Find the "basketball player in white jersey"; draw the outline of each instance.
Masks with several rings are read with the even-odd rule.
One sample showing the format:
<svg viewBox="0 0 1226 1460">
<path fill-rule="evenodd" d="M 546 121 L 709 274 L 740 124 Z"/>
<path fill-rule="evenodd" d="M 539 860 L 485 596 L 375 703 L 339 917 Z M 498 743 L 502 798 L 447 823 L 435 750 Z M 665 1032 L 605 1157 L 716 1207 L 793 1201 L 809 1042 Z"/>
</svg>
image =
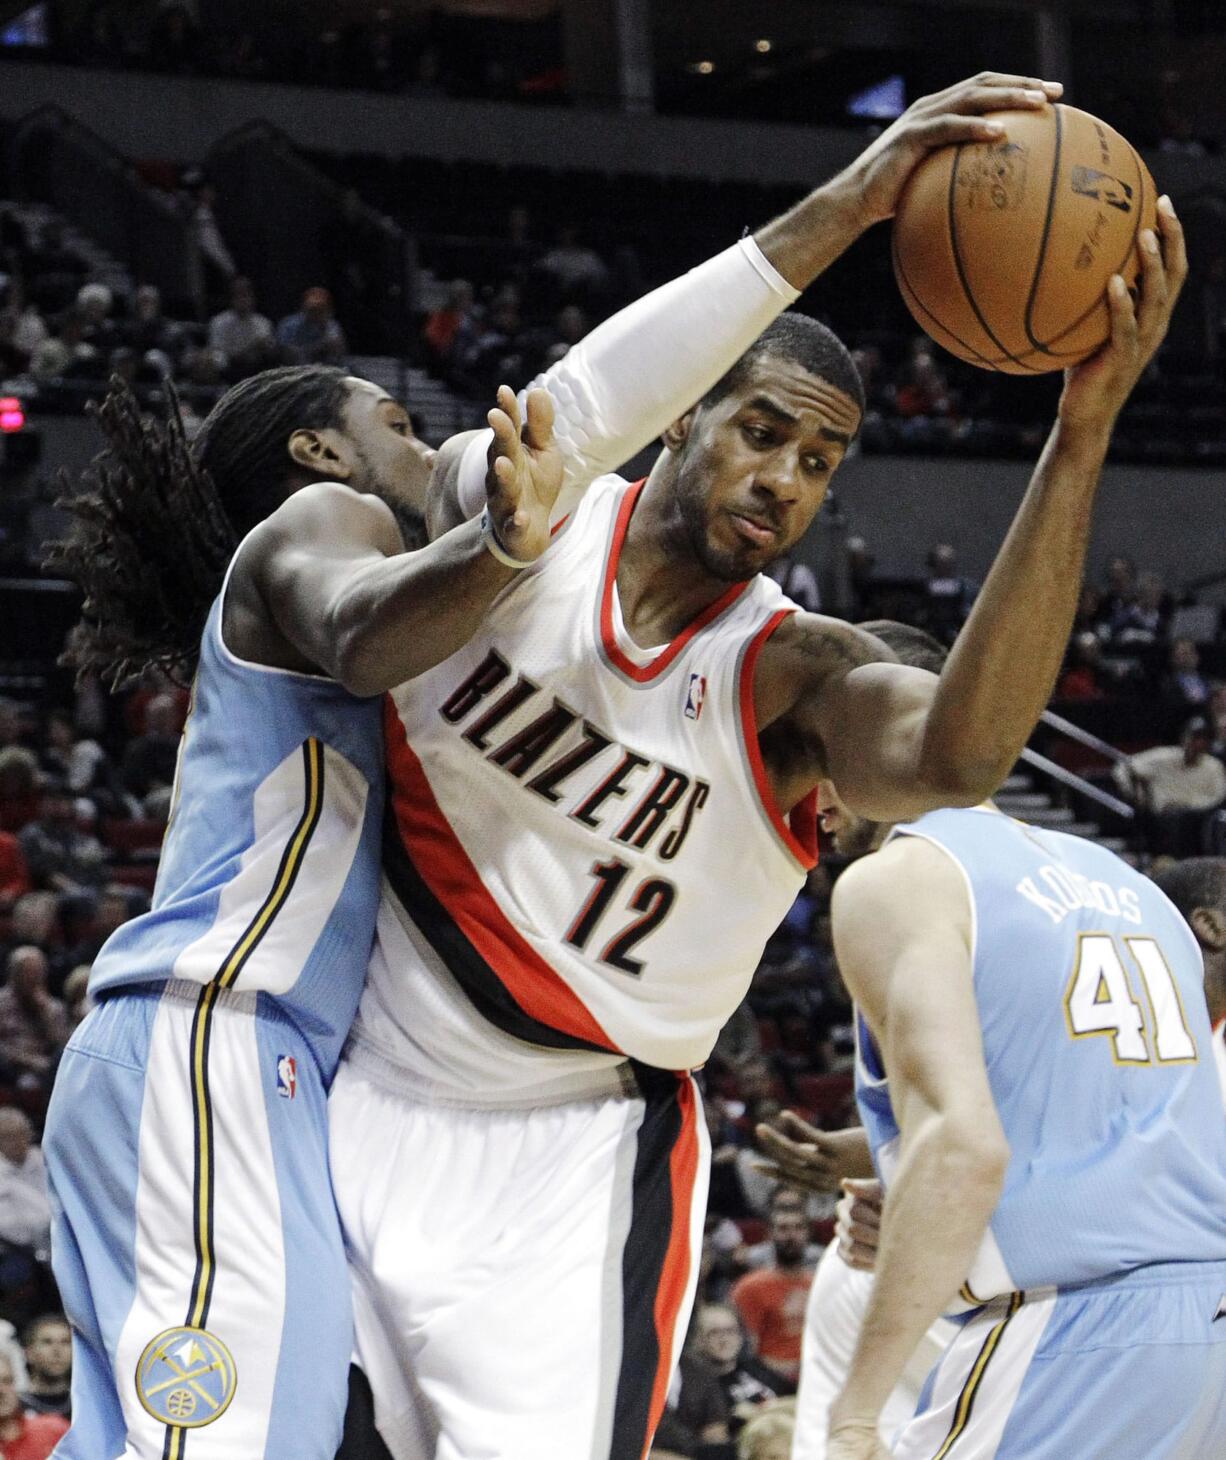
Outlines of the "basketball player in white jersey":
<svg viewBox="0 0 1226 1460">
<path fill-rule="evenodd" d="M 1205 991 L 1213 1033 L 1213 1054 L 1226 1104 L 1226 858 L 1198 857 L 1177 862 L 1154 875 L 1155 882 L 1179 909 L 1189 924 L 1200 947 L 1204 961 Z"/>
<path fill-rule="evenodd" d="M 1075 606 L 1093 495 L 1115 417 L 1163 334 L 1185 269 L 1178 224 L 1164 200 L 1158 237 L 1144 233 L 1139 308 L 1117 278 L 1110 287 L 1112 342 L 1068 377 L 1058 420 L 1009 537 L 940 679 L 890 663 L 880 642 L 844 625 L 796 613 L 760 570 L 799 541 L 859 423 L 863 397 L 847 352 L 819 325 L 788 315 L 665 434 L 665 450 L 644 484 L 601 477 L 572 505 L 536 566 L 517 568 L 466 648 L 387 702 L 389 779 L 384 895 L 367 992 L 332 1098 L 333 1170 L 355 1274 L 358 1352 L 374 1387 L 378 1427 L 395 1457 L 641 1457 L 650 1444 L 692 1298 L 706 1178 L 704 1136 L 690 1069 L 702 1063 L 813 859 L 813 787 L 831 774 L 863 813 L 893 818 L 982 799 L 1009 770 L 1051 688 Z M 771 228 L 758 235 L 756 264 L 778 293 L 822 268 L 875 219 L 888 216 L 935 120 L 952 106 L 989 109 L 1008 88 L 989 78 L 924 101 L 806 206 L 813 225 L 786 267 Z M 452 492 L 433 512 L 436 525 L 464 515 L 464 457 Z"/>
</svg>

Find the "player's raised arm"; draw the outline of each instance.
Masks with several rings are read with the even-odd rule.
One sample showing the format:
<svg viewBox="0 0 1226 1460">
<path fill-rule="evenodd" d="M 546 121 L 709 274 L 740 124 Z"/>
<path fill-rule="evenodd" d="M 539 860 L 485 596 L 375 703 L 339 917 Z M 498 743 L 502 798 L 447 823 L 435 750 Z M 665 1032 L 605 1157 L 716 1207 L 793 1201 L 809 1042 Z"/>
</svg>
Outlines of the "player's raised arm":
<svg viewBox="0 0 1226 1460">
<path fill-rule="evenodd" d="M 891 1174 L 875 1267 L 876 1283 L 844 1389 L 831 1409 L 830 1460 L 868 1460 L 885 1455 L 877 1439 L 877 1417 L 917 1344 L 966 1279 L 1000 1193 L 1009 1152 L 995 1112 L 985 1066 L 972 978 L 971 909 L 963 879 L 954 862 L 931 844 L 907 836 L 850 867 L 836 885 L 833 907 L 834 939 L 840 970 L 877 1040 L 890 1083 L 891 1102 L 901 1133 L 897 1167 Z"/>
<path fill-rule="evenodd" d="M 549 545 L 549 514 L 561 480 L 561 464 L 552 436 L 552 401 L 541 391 L 528 392 L 524 424 L 513 392 L 504 386 L 491 413 L 486 475 L 486 512 L 480 521 L 464 522 L 418 551 L 406 553 L 391 510 L 377 498 L 336 483 L 321 483 L 298 491 L 252 535 L 236 564 L 236 575 L 249 580 L 279 632 L 301 661 L 284 667 L 308 667 L 323 672 L 360 697 L 377 694 L 415 677 L 457 651 L 471 637 L 494 598 Z"/>
<path fill-rule="evenodd" d="M 1061 85 L 1031 78 L 986 72 L 912 104 L 856 161 L 784 214 L 690 272 L 641 298 L 596 328 L 534 383 L 554 398 L 565 476 L 558 514 L 594 477 L 617 468 L 654 440 L 707 393 L 763 331 L 871 225 L 892 215 L 909 174 L 931 149 L 953 143 L 984 142 L 1002 134 L 1002 127 L 981 114 L 1007 108 L 1039 108 L 1061 95 Z M 448 450 L 432 485 L 431 523 L 444 529 L 482 510 L 486 433 L 478 433 L 460 450 Z"/>
<path fill-rule="evenodd" d="M 801 793 L 826 770 L 851 809 L 875 820 L 899 820 L 941 805 L 972 805 L 992 794 L 1012 768 L 1051 692 L 1069 636 L 1080 590 L 1093 503 L 1116 417 L 1164 336 L 1187 269 L 1182 231 L 1168 198 L 1157 208 L 1161 240 L 1147 230 L 1141 234 L 1142 272 L 1139 304 L 1135 308 L 1119 275 L 1109 289 L 1113 337 L 1100 352 L 1068 372 L 1058 416 L 1012 526 L 939 678 L 911 669 L 865 660 L 886 658 L 866 635 L 805 616 L 782 628 L 759 670 L 758 720 L 782 740 L 790 731 L 798 746 L 795 791 Z"/>
</svg>

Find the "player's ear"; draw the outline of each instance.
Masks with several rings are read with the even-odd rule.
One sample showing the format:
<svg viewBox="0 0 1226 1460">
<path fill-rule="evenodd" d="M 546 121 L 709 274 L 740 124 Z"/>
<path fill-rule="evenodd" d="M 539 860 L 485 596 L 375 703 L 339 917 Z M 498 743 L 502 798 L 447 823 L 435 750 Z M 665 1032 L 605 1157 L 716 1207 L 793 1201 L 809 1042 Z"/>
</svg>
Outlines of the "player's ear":
<svg viewBox="0 0 1226 1460">
<path fill-rule="evenodd" d="M 694 419 L 695 410 L 691 410 L 668 426 L 663 433 L 662 438 L 667 449 L 673 452 L 680 451 L 688 440 Z"/>
<path fill-rule="evenodd" d="M 351 476 L 354 464 L 352 451 L 344 437 L 336 431 L 307 429 L 295 430 L 289 439 L 288 450 L 291 459 L 299 466 L 325 480 L 345 481 Z"/>
<path fill-rule="evenodd" d="M 1204 947 L 1216 953 L 1226 949 L 1226 919 L 1218 909 L 1198 907 L 1192 910 L 1189 921 L 1197 940 Z"/>
</svg>

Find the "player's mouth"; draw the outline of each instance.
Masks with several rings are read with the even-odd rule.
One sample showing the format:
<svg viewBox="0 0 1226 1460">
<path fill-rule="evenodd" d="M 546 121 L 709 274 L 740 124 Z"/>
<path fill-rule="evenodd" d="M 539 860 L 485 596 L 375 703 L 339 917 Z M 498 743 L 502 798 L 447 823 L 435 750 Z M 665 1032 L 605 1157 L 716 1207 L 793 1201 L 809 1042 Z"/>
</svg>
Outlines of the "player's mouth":
<svg viewBox="0 0 1226 1460">
<path fill-rule="evenodd" d="M 836 834 L 842 827 L 842 819 L 837 807 L 818 805 L 816 809 L 817 821 L 822 832 L 828 836 Z"/>
<path fill-rule="evenodd" d="M 744 513 L 733 511 L 730 515 L 734 528 L 743 539 L 757 547 L 771 546 L 779 537 L 778 529 L 760 519 Z"/>
</svg>

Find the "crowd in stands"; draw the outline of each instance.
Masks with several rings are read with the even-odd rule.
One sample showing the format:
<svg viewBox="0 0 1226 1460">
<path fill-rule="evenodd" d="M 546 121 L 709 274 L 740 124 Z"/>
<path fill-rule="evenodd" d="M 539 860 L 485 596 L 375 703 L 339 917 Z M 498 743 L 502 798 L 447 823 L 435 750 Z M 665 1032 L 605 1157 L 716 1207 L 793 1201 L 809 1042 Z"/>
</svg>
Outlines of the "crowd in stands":
<svg viewBox="0 0 1226 1460">
<path fill-rule="evenodd" d="M 172 380 L 191 418 L 202 417 L 228 385 L 278 363 L 344 363 L 349 348 L 328 290 L 315 285 L 304 292 L 300 308 L 275 323 L 260 311 L 252 283 L 238 273 L 212 214 L 207 185 L 183 193 L 219 307 L 206 319 L 169 318 L 157 287 L 139 283 L 127 294 L 91 275 L 96 271 L 58 218 L 9 208 L 0 210 L 0 380 L 37 409 L 79 411 L 116 375 L 148 398 L 155 398 Z"/>
</svg>

